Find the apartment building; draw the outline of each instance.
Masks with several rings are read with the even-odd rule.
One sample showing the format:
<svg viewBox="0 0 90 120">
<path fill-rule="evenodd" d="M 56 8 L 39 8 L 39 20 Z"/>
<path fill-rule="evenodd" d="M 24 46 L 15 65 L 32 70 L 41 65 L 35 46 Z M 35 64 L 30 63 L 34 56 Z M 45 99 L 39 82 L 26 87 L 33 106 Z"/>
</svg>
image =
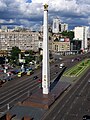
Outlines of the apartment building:
<svg viewBox="0 0 90 120">
<path fill-rule="evenodd" d="M 61 23 L 60 26 L 60 32 L 67 31 L 68 31 L 68 24 L 65 23 Z"/>
<path fill-rule="evenodd" d="M 68 24 L 64 23 L 61 23 L 59 18 L 54 18 L 56 19 L 53 19 L 52 32 L 55 33 L 59 33 L 64 31 L 68 31 Z"/>
<path fill-rule="evenodd" d="M 3 54 L 3 51 L 11 51 L 9 50 L 13 49 L 11 48 L 16 46 L 20 49 L 22 50 L 20 51 L 32 50 L 37 52 L 39 49 L 39 48 L 43 49 L 43 33 L 41 32 L 42 33 L 38 32 L 32 32 L 28 31 L 30 32 L 0 32 L 0 52 L 1 50 Z M 70 51 L 70 41 L 66 42 L 68 41 L 63 41 L 66 39 L 64 38 L 60 38 L 63 37 L 59 34 L 49 34 L 49 50 L 55 52 L 66 51 Z M 57 38 L 58 40 L 58 41 L 56 40 Z"/>
<path fill-rule="evenodd" d="M 39 32 L 0 32 L 0 50 L 7 50 L 8 51 L 12 49 L 12 47 L 16 46 L 23 51 L 27 50 L 31 50 L 38 51 L 39 44 L 38 46 L 39 42 L 40 34 Z"/>
<path fill-rule="evenodd" d="M 82 50 L 86 50 L 88 47 L 87 40 L 88 42 L 88 33 L 89 27 L 87 26 L 81 26 L 79 27 L 75 27 L 74 31 L 75 37 L 74 39 L 76 40 L 80 40 L 81 42 L 81 48 Z"/>
<path fill-rule="evenodd" d="M 53 23 L 52 28 L 53 33 L 59 33 L 60 29 L 60 21 L 57 17 L 56 19 L 53 19 Z"/>
</svg>

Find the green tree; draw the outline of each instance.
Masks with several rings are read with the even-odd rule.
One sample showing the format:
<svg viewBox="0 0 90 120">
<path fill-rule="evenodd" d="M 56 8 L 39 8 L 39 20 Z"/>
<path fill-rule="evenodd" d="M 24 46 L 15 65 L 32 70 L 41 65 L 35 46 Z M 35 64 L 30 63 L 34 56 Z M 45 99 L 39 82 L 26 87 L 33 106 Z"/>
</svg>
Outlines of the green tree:
<svg viewBox="0 0 90 120">
<path fill-rule="evenodd" d="M 25 58 L 26 63 L 27 65 L 30 61 L 35 60 L 34 56 L 28 56 L 26 57 Z"/>
<path fill-rule="evenodd" d="M 11 57 L 9 58 L 11 58 L 11 62 L 17 64 L 18 63 L 19 55 L 21 52 L 21 51 L 18 47 L 14 46 L 16 47 L 12 47 L 11 54 L 10 53 Z"/>
<path fill-rule="evenodd" d="M 41 62 L 43 58 L 43 56 L 41 54 L 39 57 L 39 61 Z"/>
<path fill-rule="evenodd" d="M 35 54 L 34 51 L 30 50 L 28 51 L 30 55 L 34 55 Z"/>
<path fill-rule="evenodd" d="M 61 33 L 62 35 L 67 37 L 71 40 L 73 40 L 74 36 L 74 32 L 72 31 L 65 31 Z"/>
</svg>

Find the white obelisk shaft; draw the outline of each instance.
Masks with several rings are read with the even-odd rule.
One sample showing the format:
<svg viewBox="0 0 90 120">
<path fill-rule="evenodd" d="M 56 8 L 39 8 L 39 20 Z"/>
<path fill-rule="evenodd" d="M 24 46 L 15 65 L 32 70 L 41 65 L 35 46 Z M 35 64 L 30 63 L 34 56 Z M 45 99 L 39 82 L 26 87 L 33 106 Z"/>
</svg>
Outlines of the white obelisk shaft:
<svg viewBox="0 0 90 120">
<path fill-rule="evenodd" d="M 48 40 L 48 6 L 46 3 L 44 6 L 44 19 L 43 34 L 43 62 L 42 77 L 42 82 L 43 94 L 48 94 L 49 93 L 50 79 L 50 74 L 49 59 L 49 52 L 48 43 L 49 45 Z"/>
</svg>

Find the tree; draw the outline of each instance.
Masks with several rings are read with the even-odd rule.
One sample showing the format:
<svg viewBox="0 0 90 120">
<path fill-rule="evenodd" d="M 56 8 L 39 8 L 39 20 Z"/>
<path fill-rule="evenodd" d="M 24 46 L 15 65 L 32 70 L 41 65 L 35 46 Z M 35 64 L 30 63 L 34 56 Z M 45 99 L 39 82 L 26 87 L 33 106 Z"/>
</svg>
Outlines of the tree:
<svg viewBox="0 0 90 120">
<path fill-rule="evenodd" d="M 17 64 L 19 57 L 19 53 L 20 55 L 21 51 L 18 47 L 14 46 L 16 47 L 12 47 L 11 54 L 10 53 L 11 57 L 10 57 L 12 62 L 16 64 Z"/>
<path fill-rule="evenodd" d="M 65 31 L 61 33 L 62 35 L 67 37 L 71 40 L 73 40 L 74 36 L 74 32 L 72 31 L 67 31 L 69 32 Z"/>
<path fill-rule="evenodd" d="M 25 57 L 26 64 L 28 64 L 30 61 L 35 60 L 34 56 L 30 55 L 32 56 L 29 56 Z"/>
<path fill-rule="evenodd" d="M 27 52 L 31 55 L 34 55 L 35 54 L 34 51 L 30 50 Z"/>
</svg>

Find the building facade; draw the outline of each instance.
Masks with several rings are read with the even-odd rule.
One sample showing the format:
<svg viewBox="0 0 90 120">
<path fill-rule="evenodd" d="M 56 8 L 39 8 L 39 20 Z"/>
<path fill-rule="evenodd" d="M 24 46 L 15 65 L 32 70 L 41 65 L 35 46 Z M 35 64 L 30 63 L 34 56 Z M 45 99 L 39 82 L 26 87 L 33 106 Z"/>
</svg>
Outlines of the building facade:
<svg viewBox="0 0 90 120">
<path fill-rule="evenodd" d="M 81 40 L 82 44 L 81 42 L 81 48 L 82 50 L 86 50 L 88 47 L 87 43 L 88 37 L 88 33 L 89 27 L 85 26 L 80 26 L 82 27 L 75 27 L 74 32 L 75 38 L 73 39 L 77 40 Z"/>
<path fill-rule="evenodd" d="M 59 33 L 60 29 L 60 21 L 57 17 L 56 19 L 53 19 L 53 23 L 52 30 L 53 33 Z"/>
<path fill-rule="evenodd" d="M 60 26 L 60 32 L 67 31 L 68 31 L 68 24 L 65 23 L 61 23 Z"/>
<path fill-rule="evenodd" d="M 38 51 L 41 49 L 43 50 L 43 32 L 32 32 L 28 31 L 30 32 L 0 32 L 0 50 L 3 56 L 3 53 L 5 53 L 5 51 L 9 51 L 13 48 L 11 47 L 15 47 L 15 46 L 19 48 L 20 49 L 22 50 L 20 51 L 32 50 L 37 52 Z M 49 32 L 49 51 L 58 52 L 63 52 L 72 50 L 76 50 L 76 47 L 74 43 L 73 45 L 74 49 L 72 48 L 71 50 L 71 44 L 69 38 L 67 38 L 63 36 L 59 33 L 51 34 Z M 75 43 L 77 43 L 76 41 Z"/>
<path fill-rule="evenodd" d="M 53 42 L 52 45 L 52 51 L 57 52 L 63 52 L 70 51 L 70 42 Z"/>
<path fill-rule="evenodd" d="M 60 18 L 55 18 L 54 20 L 53 18 L 53 22 L 52 31 L 54 33 L 59 33 L 64 31 L 68 31 L 68 24 L 64 23 L 61 23 L 59 19 Z"/>
<path fill-rule="evenodd" d="M 16 46 L 23 51 L 28 50 L 38 51 L 39 44 L 38 46 L 39 42 L 39 37 L 40 39 L 39 35 L 40 36 L 39 32 L 0 32 L 0 50 L 7 50 L 8 51 L 12 49 L 12 47 L 15 47 Z"/>
</svg>

